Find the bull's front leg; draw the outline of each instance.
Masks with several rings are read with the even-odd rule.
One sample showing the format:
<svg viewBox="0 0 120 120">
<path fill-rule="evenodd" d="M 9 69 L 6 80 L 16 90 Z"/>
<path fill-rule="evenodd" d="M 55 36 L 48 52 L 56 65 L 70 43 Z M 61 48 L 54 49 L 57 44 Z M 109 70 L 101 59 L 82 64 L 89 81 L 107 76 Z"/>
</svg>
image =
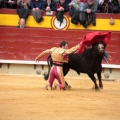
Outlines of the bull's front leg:
<svg viewBox="0 0 120 120">
<path fill-rule="evenodd" d="M 99 88 L 103 89 L 102 78 L 101 80 L 102 76 L 101 78 L 102 68 L 102 64 L 101 66 L 98 72 L 97 71 L 97 75 L 99 82 Z"/>
<path fill-rule="evenodd" d="M 97 73 L 97 75 L 99 82 L 99 88 L 103 89 L 103 85 L 101 77 L 101 71 Z"/>
<path fill-rule="evenodd" d="M 66 76 L 68 72 L 70 69 L 70 68 L 64 66 L 63 68 L 63 72 L 64 76 Z M 71 85 L 69 85 L 65 80 L 65 89 L 71 89 Z"/>
<path fill-rule="evenodd" d="M 94 83 L 95 87 L 95 90 L 99 91 L 100 90 L 97 84 L 96 79 L 94 75 L 95 74 L 91 74 L 89 73 L 88 75 Z"/>
<path fill-rule="evenodd" d="M 69 85 L 65 80 L 65 89 L 67 90 L 71 89 L 71 85 Z"/>
</svg>

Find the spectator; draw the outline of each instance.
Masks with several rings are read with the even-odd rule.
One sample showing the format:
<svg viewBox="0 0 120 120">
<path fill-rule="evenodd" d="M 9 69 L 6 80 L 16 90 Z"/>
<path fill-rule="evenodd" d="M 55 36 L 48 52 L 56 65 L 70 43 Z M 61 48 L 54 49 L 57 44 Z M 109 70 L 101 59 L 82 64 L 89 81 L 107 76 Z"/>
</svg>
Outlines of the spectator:
<svg viewBox="0 0 120 120">
<path fill-rule="evenodd" d="M 69 11 L 70 15 L 72 18 L 71 17 L 71 22 L 74 24 L 78 24 L 79 20 L 79 16 L 80 12 L 84 9 L 83 8 L 84 3 L 79 0 L 74 0 L 69 3 L 70 10 Z"/>
<path fill-rule="evenodd" d="M 25 23 L 30 13 L 31 12 L 29 8 L 30 8 L 30 1 L 28 0 L 18 0 L 17 3 L 17 12 L 20 18 L 24 18 L 25 19 Z"/>
<path fill-rule="evenodd" d="M 113 13 L 120 13 L 120 0 L 113 0 L 111 1 L 112 5 L 112 9 L 111 7 Z"/>
<path fill-rule="evenodd" d="M 58 2 L 60 0 L 53 0 L 54 3 Z"/>
<path fill-rule="evenodd" d="M 96 2 L 98 6 L 100 0 L 94 0 L 95 4 Z"/>
<path fill-rule="evenodd" d="M 83 9 L 83 4 L 84 6 L 83 2 L 82 2 L 79 0 L 74 0 L 70 2 L 69 5 L 74 11 L 82 11 Z"/>
<path fill-rule="evenodd" d="M 84 21 L 83 25 L 85 28 L 92 23 L 93 26 L 96 26 L 96 18 L 95 14 L 97 11 L 98 6 L 97 3 L 94 2 L 94 0 L 88 0 L 86 4 L 84 4 L 83 11 L 86 15 L 86 21 Z"/>
<path fill-rule="evenodd" d="M 118 0 L 118 4 L 119 12 L 120 14 L 120 0 Z"/>
<path fill-rule="evenodd" d="M 64 17 L 65 16 L 63 16 L 65 12 L 68 12 L 69 10 L 68 4 L 67 0 L 59 0 L 56 4 L 55 2 L 55 6 L 54 11 L 56 11 L 56 17 L 59 22 L 60 22 L 60 27 L 63 21 Z"/>
<path fill-rule="evenodd" d="M 67 0 L 65 1 L 69 4 L 72 0 Z M 54 3 L 59 2 L 59 0 L 53 0 Z"/>
<path fill-rule="evenodd" d="M 18 23 L 19 25 L 18 24 L 17 28 L 25 28 L 25 19 L 24 18 L 20 18 L 20 19 Z"/>
<path fill-rule="evenodd" d="M 112 11 L 112 7 L 111 0 L 99 0 L 98 11 L 101 13 L 111 13 Z"/>
<path fill-rule="evenodd" d="M 88 1 L 86 0 L 80 0 L 80 2 L 83 2 L 84 4 Z"/>
<path fill-rule="evenodd" d="M 4 0 L 0 0 L 0 8 L 3 8 L 4 6 Z"/>
<path fill-rule="evenodd" d="M 48 0 L 44 1 L 42 5 L 42 9 L 45 11 L 53 11 L 55 6 L 53 2 L 51 1 L 53 0 Z"/>
<path fill-rule="evenodd" d="M 6 0 L 6 4 L 7 8 L 16 9 L 17 7 L 17 0 Z"/>
<path fill-rule="evenodd" d="M 40 23 L 42 21 L 43 21 L 42 11 L 43 13 L 42 8 L 43 0 L 30 0 L 30 6 L 32 10 L 32 14 L 37 23 Z"/>
</svg>

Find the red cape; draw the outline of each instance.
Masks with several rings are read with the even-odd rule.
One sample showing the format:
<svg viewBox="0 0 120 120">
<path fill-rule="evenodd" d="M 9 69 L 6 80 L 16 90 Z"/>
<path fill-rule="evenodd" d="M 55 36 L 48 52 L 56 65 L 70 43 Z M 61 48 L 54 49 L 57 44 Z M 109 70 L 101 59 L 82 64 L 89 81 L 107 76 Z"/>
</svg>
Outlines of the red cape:
<svg viewBox="0 0 120 120">
<path fill-rule="evenodd" d="M 85 36 L 80 43 L 80 46 L 78 50 L 78 53 L 82 53 L 84 51 L 85 47 L 85 45 L 90 46 L 94 43 L 97 42 L 102 41 L 107 45 L 109 42 L 111 38 L 111 32 L 91 32 L 93 33 L 89 33 L 85 35 Z"/>
</svg>

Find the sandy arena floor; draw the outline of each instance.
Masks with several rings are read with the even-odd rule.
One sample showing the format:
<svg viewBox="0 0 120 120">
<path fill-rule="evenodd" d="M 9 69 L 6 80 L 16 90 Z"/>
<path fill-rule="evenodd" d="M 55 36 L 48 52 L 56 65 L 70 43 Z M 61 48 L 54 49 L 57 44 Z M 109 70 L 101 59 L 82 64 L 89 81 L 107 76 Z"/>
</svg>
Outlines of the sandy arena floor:
<svg viewBox="0 0 120 120">
<path fill-rule="evenodd" d="M 0 75 L 0 120 L 120 120 L 120 81 L 103 81 L 104 87 L 104 89 L 99 92 L 97 92 L 91 88 L 94 86 L 91 80 L 87 80 L 71 79 L 66 78 L 66 80 L 72 87 L 72 89 L 67 91 L 58 91 L 56 90 L 48 91 L 45 89 L 46 81 L 45 82 L 42 78 L 35 76 L 31 76 L 9 75 Z"/>
</svg>

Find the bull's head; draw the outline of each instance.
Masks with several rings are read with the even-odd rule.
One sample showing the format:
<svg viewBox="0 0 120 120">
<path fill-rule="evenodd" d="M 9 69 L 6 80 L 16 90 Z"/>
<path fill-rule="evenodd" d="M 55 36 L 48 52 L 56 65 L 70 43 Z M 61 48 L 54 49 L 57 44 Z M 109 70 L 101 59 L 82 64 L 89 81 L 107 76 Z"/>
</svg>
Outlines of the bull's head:
<svg viewBox="0 0 120 120">
<path fill-rule="evenodd" d="M 105 48 L 105 44 L 102 42 L 97 42 L 92 45 L 92 49 L 95 51 L 98 51 L 99 54 L 104 54 Z"/>
<path fill-rule="evenodd" d="M 104 53 L 105 47 L 103 43 L 99 43 L 98 45 L 98 49 L 99 53 Z"/>
</svg>

